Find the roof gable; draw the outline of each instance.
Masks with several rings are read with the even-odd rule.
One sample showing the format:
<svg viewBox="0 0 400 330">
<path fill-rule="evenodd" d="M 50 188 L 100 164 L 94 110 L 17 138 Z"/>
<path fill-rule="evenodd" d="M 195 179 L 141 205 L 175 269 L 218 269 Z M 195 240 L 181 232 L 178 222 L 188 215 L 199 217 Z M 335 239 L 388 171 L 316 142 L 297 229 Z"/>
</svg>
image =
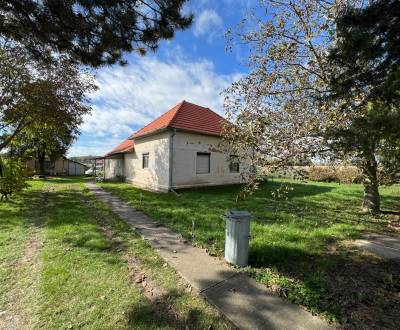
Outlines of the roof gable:
<svg viewBox="0 0 400 330">
<path fill-rule="evenodd" d="M 184 101 L 181 102 L 159 117 L 133 134 L 133 138 L 142 136 L 168 128 L 172 128 L 205 134 L 220 136 L 223 122 L 227 122 L 225 119 L 210 109 L 191 103 Z"/>
</svg>

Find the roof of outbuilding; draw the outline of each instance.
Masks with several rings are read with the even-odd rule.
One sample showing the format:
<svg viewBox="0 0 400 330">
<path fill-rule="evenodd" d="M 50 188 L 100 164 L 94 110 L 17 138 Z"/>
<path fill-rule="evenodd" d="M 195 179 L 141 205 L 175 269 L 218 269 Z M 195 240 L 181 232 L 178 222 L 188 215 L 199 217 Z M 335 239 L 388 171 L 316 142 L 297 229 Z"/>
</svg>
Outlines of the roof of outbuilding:
<svg viewBox="0 0 400 330">
<path fill-rule="evenodd" d="M 219 136 L 221 135 L 222 123 L 227 121 L 225 119 L 210 109 L 185 101 L 183 101 L 176 105 L 168 111 L 147 125 L 135 132 L 132 137 L 134 138 L 146 135 L 168 128 L 172 128 L 205 134 Z"/>
<path fill-rule="evenodd" d="M 129 138 L 125 140 L 117 146 L 111 151 L 104 156 L 106 157 L 111 156 L 119 154 L 126 152 L 129 152 L 134 150 L 134 141 L 133 141 L 130 136 Z"/>
</svg>

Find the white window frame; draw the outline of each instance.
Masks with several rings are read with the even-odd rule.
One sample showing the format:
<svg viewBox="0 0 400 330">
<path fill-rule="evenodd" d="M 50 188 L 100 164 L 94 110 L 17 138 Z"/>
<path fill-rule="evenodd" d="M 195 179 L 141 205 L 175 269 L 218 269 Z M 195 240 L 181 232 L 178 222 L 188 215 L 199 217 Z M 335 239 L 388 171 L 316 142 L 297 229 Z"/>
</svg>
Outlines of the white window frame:
<svg viewBox="0 0 400 330">
<path fill-rule="evenodd" d="M 229 172 L 232 173 L 239 173 L 240 171 L 240 164 L 239 157 L 236 155 L 230 155 L 229 158 Z M 237 165 L 237 169 L 232 167 L 234 166 L 232 165 L 236 165 L 235 168 Z"/>
<path fill-rule="evenodd" d="M 149 167 L 149 154 L 148 152 L 146 153 L 142 153 L 142 169 L 148 169 Z M 145 159 L 147 159 L 146 165 L 147 165 L 145 168 Z"/>
</svg>

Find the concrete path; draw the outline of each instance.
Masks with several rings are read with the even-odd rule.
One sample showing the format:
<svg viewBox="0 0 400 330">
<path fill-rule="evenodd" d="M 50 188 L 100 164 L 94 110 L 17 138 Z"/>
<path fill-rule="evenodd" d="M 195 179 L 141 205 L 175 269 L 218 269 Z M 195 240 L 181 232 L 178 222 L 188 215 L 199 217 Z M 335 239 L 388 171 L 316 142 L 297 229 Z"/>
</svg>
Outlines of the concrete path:
<svg viewBox="0 0 400 330">
<path fill-rule="evenodd" d="M 324 321 L 301 308 L 271 293 L 262 285 L 231 267 L 221 260 L 210 256 L 203 250 L 186 243 L 179 235 L 155 222 L 143 213 L 134 209 L 114 196 L 92 183 L 88 183 L 87 187 L 99 198 L 110 205 L 113 211 L 130 224 L 135 230 L 144 239 L 173 267 L 201 294 L 212 304 L 218 308 L 234 325 L 241 329 L 283 329 L 287 330 L 296 329 L 312 330 L 317 329 L 332 329 Z"/>
<path fill-rule="evenodd" d="M 369 252 L 376 254 L 384 258 L 389 259 L 400 259 L 400 237 L 394 237 L 385 235 L 373 234 L 366 234 L 360 239 L 354 241 L 354 244 L 358 247 Z"/>
</svg>

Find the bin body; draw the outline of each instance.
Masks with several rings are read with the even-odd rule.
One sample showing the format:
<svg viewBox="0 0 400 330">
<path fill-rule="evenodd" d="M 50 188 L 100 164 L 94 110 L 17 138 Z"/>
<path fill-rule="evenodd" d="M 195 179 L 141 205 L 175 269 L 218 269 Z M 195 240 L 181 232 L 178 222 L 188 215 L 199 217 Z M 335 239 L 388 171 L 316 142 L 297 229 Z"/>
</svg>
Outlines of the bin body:
<svg viewBox="0 0 400 330">
<path fill-rule="evenodd" d="M 251 216 L 249 212 L 243 211 L 229 211 L 225 213 L 226 224 L 225 247 L 225 259 L 230 263 L 242 267 L 247 266 L 248 262 L 249 239 L 250 229 L 250 224 Z"/>
</svg>

